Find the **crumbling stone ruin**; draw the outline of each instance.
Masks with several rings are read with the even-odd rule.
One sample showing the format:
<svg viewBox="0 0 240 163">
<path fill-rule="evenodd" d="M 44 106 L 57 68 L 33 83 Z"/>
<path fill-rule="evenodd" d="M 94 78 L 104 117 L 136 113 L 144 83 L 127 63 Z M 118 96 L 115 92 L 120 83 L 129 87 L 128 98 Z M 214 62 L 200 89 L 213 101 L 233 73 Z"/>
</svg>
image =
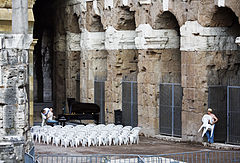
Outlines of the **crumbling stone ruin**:
<svg viewBox="0 0 240 163">
<path fill-rule="evenodd" d="M 14 0 L 0 0 L 0 6 L 0 95 L 0 160 L 11 160 L 23 161 L 24 152 L 29 150 L 32 146 L 28 128 L 33 124 L 33 117 L 39 116 L 38 106 L 50 105 L 54 106 L 56 115 L 62 112 L 63 102 L 70 98 L 74 98 L 80 102 L 95 102 L 96 96 L 96 81 L 104 82 L 104 95 L 102 111 L 102 121 L 106 123 L 114 123 L 116 117 L 114 116 L 115 110 L 126 110 L 124 101 L 128 96 L 123 95 L 125 82 L 136 83 L 135 93 L 130 96 L 135 99 L 134 107 L 135 111 L 130 114 L 137 125 L 142 127 L 143 134 L 147 136 L 160 135 L 165 123 L 173 127 L 170 131 L 166 130 L 173 137 L 177 125 L 181 139 L 185 141 L 202 141 L 201 135 L 197 131 L 201 123 L 201 118 L 210 103 L 209 86 L 231 85 L 239 86 L 240 64 L 240 24 L 240 2 L 236 0 L 122 0 Z M 161 106 L 165 106 L 168 100 L 163 100 L 163 97 L 173 97 L 178 100 L 178 111 L 169 114 L 168 110 L 161 112 Z M 160 89 L 161 85 L 171 85 L 171 91 L 164 91 L 167 87 Z M 174 117 L 179 120 L 174 123 L 167 121 Z M 177 92 L 177 87 L 179 90 L 176 96 L 171 93 Z M 235 134 L 239 138 L 239 132 Z M 161 115 L 167 119 L 162 119 Z"/>
</svg>

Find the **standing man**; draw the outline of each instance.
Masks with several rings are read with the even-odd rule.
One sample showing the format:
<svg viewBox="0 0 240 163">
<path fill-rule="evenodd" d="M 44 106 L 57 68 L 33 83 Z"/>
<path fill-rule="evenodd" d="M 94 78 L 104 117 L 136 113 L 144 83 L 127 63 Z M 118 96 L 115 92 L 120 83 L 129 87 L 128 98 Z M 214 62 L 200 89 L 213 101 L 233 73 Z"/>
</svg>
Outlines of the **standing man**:
<svg viewBox="0 0 240 163">
<path fill-rule="evenodd" d="M 213 132 L 212 138 L 211 136 L 211 132 L 208 130 L 206 133 L 207 139 L 208 137 L 208 141 L 211 145 L 214 141 L 214 133 L 215 125 L 214 124 L 218 121 L 218 118 L 212 113 L 212 109 L 210 108 L 208 108 L 207 113 L 207 114 L 211 116 L 211 119 L 209 123 L 212 125 L 214 125 Z"/>
</svg>

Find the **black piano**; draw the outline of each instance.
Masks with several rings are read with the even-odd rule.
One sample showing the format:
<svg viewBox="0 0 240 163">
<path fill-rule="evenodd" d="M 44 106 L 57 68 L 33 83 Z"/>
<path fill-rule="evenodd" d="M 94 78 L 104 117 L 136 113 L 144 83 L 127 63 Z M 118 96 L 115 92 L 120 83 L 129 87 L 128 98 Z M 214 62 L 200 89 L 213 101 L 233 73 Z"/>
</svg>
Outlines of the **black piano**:
<svg viewBox="0 0 240 163">
<path fill-rule="evenodd" d="M 94 122 L 98 124 L 99 120 L 100 108 L 97 104 L 93 103 L 81 103 L 74 100 L 76 99 L 72 98 L 68 98 L 67 101 L 68 101 L 69 113 L 64 113 L 58 117 L 61 117 L 58 119 L 65 117 L 66 121 L 73 120 L 94 120 Z"/>
</svg>

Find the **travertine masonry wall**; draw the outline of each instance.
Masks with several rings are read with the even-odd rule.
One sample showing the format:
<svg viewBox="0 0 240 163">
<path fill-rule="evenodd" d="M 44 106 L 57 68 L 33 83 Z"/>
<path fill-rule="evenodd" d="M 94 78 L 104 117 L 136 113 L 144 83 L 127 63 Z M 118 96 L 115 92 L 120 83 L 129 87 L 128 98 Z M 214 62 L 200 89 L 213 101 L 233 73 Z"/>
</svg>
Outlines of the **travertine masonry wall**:
<svg viewBox="0 0 240 163">
<path fill-rule="evenodd" d="M 14 150 L 21 150 L 18 152 L 14 151 L 15 155 L 17 161 L 23 161 L 24 149 L 23 147 L 28 145 L 31 140 L 29 130 L 29 122 L 28 115 L 29 115 L 27 91 L 28 77 L 28 56 L 30 45 L 32 42 L 32 35 L 14 34 L 0 34 L 1 42 L 0 50 L 1 54 L 0 61 L 0 72 L 1 76 L 0 85 L 0 93 L 1 91 L 0 100 L 0 138 L 0 142 L 11 142 L 16 141 L 16 143 L 13 143 Z M 0 159 L 2 159 L 3 155 Z"/>
<path fill-rule="evenodd" d="M 122 110 L 122 86 L 121 82 L 126 80 L 127 81 L 136 81 L 137 79 L 138 68 L 137 65 L 138 55 L 136 50 L 108 50 L 107 63 L 107 80 L 105 83 L 105 106 L 106 110 L 105 119 L 106 123 L 114 123 L 114 110 L 118 110 L 118 109 Z"/>
<path fill-rule="evenodd" d="M 201 123 L 201 116 L 205 111 L 208 105 L 208 86 L 215 85 L 239 85 L 238 72 L 239 74 L 239 64 L 238 66 L 239 59 L 236 54 L 239 54 L 239 46 L 234 43 L 236 37 L 240 31 L 236 30 L 234 26 L 232 28 L 222 27 L 203 27 L 196 22 L 189 21 L 184 24 L 181 28 L 181 36 L 182 78 L 183 96 L 182 117 L 183 121 L 182 126 L 182 138 L 185 140 L 197 141 L 201 141 L 201 139 L 198 135 L 197 130 L 192 130 L 202 124 Z"/>
<path fill-rule="evenodd" d="M 97 80 L 105 81 L 107 77 L 107 56 L 108 54 L 106 50 L 100 50 L 98 51 L 94 50 L 90 50 L 88 51 L 82 51 L 81 55 L 80 68 L 80 101 L 83 102 L 94 102 L 94 81 Z"/>
<path fill-rule="evenodd" d="M 61 93 L 55 96 L 56 104 L 60 106 L 60 102 L 68 97 L 76 97 L 76 75 L 80 73 L 80 102 L 94 102 L 94 80 L 105 80 L 105 115 L 106 123 L 114 123 L 114 110 L 122 108 L 122 90 L 121 81 L 126 80 L 138 81 L 138 124 L 143 127 L 143 134 L 152 135 L 159 133 L 159 83 L 181 83 L 183 88 L 182 113 L 182 140 L 202 141 L 200 134 L 196 132 L 200 125 L 202 116 L 208 105 L 208 85 L 227 84 L 230 78 L 234 84 L 239 83 L 238 78 L 239 46 L 235 43 L 236 37 L 240 37 L 238 22 L 240 13 L 238 0 L 225 1 L 213 0 L 172 1 L 168 0 L 161 1 L 141 0 L 123 0 L 119 1 L 109 0 L 92 1 L 70 0 L 60 3 L 56 7 L 56 14 L 58 18 L 55 23 L 55 60 L 56 66 L 55 89 L 61 88 Z"/>
<path fill-rule="evenodd" d="M 138 113 L 139 126 L 142 126 L 144 128 L 143 133 L 146 135 L 153 135 L 159 132 L 159 87 L 160 83 L 181 83 L 181 55 L 179 49 L 165 49 L 163 50 L 138 50 L 139 54 L 138 61 L 139 59 L 138 66 L 139 71 L 137 79 L 138 83 Z"/>
</svg>

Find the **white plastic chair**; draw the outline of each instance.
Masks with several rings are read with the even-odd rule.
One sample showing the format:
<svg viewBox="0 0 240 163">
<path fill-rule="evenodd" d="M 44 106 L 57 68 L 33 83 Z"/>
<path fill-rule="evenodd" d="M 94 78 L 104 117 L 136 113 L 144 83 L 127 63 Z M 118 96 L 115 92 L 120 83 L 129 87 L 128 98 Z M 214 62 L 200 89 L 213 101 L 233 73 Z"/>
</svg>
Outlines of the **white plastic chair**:
<svg viewBox="0 0 240 163">
<path fill-rule="evenodd" d="M 139 141 L 139 135 L 140 129 L 136 129 L 136 128 L 132 130 L 130 135 L 129 136 L 129 140 L 130 144 L 137 143 L 138 145 Z"/>
<path fill-rule="evenodd" d="M 108 142 L 108 131 L 106 130 L 102 130 L 104 131 L 101 131 L 100 135 L 98 137 L 98 141 L 99 147 L 101 144 L 106 145 Z"/>
<path fill-rule="evenodd" d="M 206 134 L 207 130 L 210 130 L 211 132 L 211 137 L 212 137 L 215 124 L 211 125 L 213 124 L 208 124 L 212 122 L 212 117 L 210 115 L 206 114 L 202 117 L 202 121 L 203 123 L 199 129 L 198 131 L 199 133 L 202 129 L 203 127 L 202 137 Z"/>
<path fill-rule="evenodd" d="M 92 130 L 90 134 L 87 138 L 88 142 L 87 140 L 88 144 L 88 146 L 91 146 L 92 143 L 94 147 L 95 144 L 96 146 L 97 140 L 97 138 L 98 132 L 94 130 L 93 132 Z"/>
<path fill-rule="evenodd" d="M 124 144 L 128 144 L 130 132 L 128 129 L 124 129 L 121 134 L 121 135 L 118 136 L 118 137 L 119 143 L 118 141 L 119 145 Z"/>
<path fill-rule="evenodd" d="M 37 135 L 39 132 L 41 128 L 41 126 L 33 126 L 31 129 L 31 135 L 34 142 L 37 138 Z"/>
<path fill-rule="evenodd" d="M 118 138 L 119 134 L 119 131 L 118 130 L 114 130 L 110 133 L 112 134 L 109 134 L 108 139 L 109 147 L 110 145 L 111 147 L 112 141 L 114 145 L 117 145 L 119 140 Z"/>
</svg>

